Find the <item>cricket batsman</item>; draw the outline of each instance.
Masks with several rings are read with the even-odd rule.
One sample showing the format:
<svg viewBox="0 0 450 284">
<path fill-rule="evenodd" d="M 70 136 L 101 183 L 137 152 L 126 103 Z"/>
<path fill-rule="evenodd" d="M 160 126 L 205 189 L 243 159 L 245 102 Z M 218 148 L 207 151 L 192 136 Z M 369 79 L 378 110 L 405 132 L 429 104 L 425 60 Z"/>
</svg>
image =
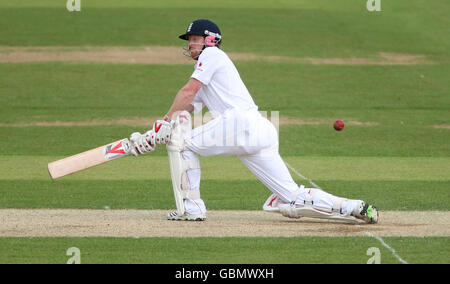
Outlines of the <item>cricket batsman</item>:
<svg viewBox="0 0 450 284">
<path fill-rule="evenodd" d="M 317 188 L 309 188 L 295 183 L 279 153 L 278 133 L 273 124 L 259 113 L 258 108 L 242 80 L 235 66 L 225 52 L 221 50 L 222 35 L 218 26 L 210 20 L 199 19 L 190 23 L 186 32 L 178 37 L 189 42 L 184 52 L 196 61 L 194 71 L 186 85 L 180 89 L 164 118 L 155 122 L 152 129 L 143 134 L 136 132 L 131 134 L 132 155 L 137 156 L 154 151 L 156 144 L 165 144 L 168 151 L 173 188 L 177 210 L 168 214 L 168 220 L 182 220 L 201 221 L 206 219 L 206 206 L 200 195 L 200 187 L 201 173 L 199 156 L 237 156 L 245 165 L 272 193 L 263 206 L 263 210 L 280 213 L 289 218 L 309 217 L 342 220 L 353 220 L 360 219 L 368 223 L 378 223 L 378 211 L 376 207 L 361 200 L 355 200 L 338 197 Z M 191 114 L 200 112 L 205 105 L 214 117 L 207 123 L 192 129 Z"/>
</svg>

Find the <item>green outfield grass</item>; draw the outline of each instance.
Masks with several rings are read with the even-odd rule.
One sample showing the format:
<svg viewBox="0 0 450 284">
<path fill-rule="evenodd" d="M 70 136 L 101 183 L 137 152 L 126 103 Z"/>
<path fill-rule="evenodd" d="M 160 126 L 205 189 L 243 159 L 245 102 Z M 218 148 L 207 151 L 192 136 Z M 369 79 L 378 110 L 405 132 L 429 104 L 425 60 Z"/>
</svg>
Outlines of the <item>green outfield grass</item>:
<svg viewBox="0 0 450 284">
<path fill-rule="evenodd" d="M 278 64 L 274 63 L 240 62 L 238 66 L 242 77 L 252 95 L 262 111 L 279 111 L 281 116 L 298 117 L 307 120 L 320 120 L 327 119 L 332 123 L 336 117 L 340 117 L 359 121 L 377 123 L 375 129 L 385 126 L 392 126 L 401 129 L 407 126 L 430 126 L 436 124 L 449 124 L 448 110 L 450 103 L 447 65 L 419 66 L 315 66 L 300 64 Z M 36 121 L 89 121 L 93 119 L 110 119 L 159 116 L 170 106 L 173 96 L 186 82 L 192 71 L 192 67 L 188 65 L 165 66 L 155 65 L 97 64 L 26 63 L 22 64 L 0 64 L 1 122 L 12 123 Z"/>
<path fill-rule="evenodd" d="M 95 180 L 61 181 L 56 182 L 29 180 L 0 180 L 2 198 L 0 202 L 0 208 L 71 208 L 102 209 L 106 206 L 113 209 L 171 209 L 175 208 L 171 183 L 168 179 L 162 180 L 150 180 L 115 181 Z M 327 191 L 338 196 L 356 199 L 362 199 L 373 203 L 381 210 L 406 210 L 410 211 L 437 210 L 448 210 L 448 181 L 374 181 L 370 180 L 356 181 L 315 180 L 314 182 Z M 203 180 L 201 186 L 203 198 L 209 210 L 262 210 L 262 205 L 272 193 L 258 181 L 245 181 Z M 297 179 L 298 183 L 302 183 L 310 187 L 314 187 L 306 182 Z"/>
<path fill-rule="evenodd" d="M 437 157 L 449 155 L 450 130 L 436 127 L 449 124 L 448 110 L 450 106 L 446 65 L 406 67 L 380 67 L 316 66 L 272 64 L 258 63 L 242 64 L 242 75 L 261 110 L 270 113 L 277 110 L 281 117 L 297 118 L 307 122 L 320 122 L 320 125 L 300 125 L 280 126 L 280 151 L 282 155 L 368 156 Z M 173 94 L 180 88 L 191 71 L 190 66 L 177 66 L 89 65 L 55 64 L 0 64 L 0 75 L 4 83 L 0 87 L 1 116 L 3 125 L 0 137 L 1 153 L 9 155 L 74 154 L 127 136 L 133 131 L 146 131 L 144 127 L 121 126 L 89 127 L 7 127 L 8 124 L 63 121 L 84 122 L 94 120 L 113 122 L 121 118 L 158 117 L 170 106 Z M 343 132 L 335 132 L 331 127 L 335 119 L 360 122 L 364 125 L 347 125 Z M 23 132 L 36 142 L 24 148 L 20 142 Z M 271 79 L 272 68 L 279 68 L 281 79 Z M 41 146 L 53 144 L 51 150 Z M 163 151 L 156 151 L 155 155 L 165 155 Z M 268 88 L 261 84 L 261 80 L 267 82 Z M 267 70 L 256 74 L 253 70 Z M 373 88 L 380 83 L 384 88 Z M 169 73 L 177 76 L 162 76 Z"/>
<path fill-rule="evenodd" d="M 401 125 L 395 126 L 382 126 L 370 127 L 348 126 L 341 132 L 336 132 L 332 127 L 333 119 L 328 125 L 316 126 L 298 126 L 280 127 L 280 152 L 282 156 L 368 157 L 397 157 L 402 158 L 427 157 L 434 158 L 447 157 L 450 152 L 448 144 L 450 133 L 449 129 L 435 129 L 430 126 L 415 126 L 405 127 Z M 104 145 L 111 142 L 127 137 L 134 131 L 139 131 L 143 133 L 153 126 L 150 125 L 147 129 L 142 126 L 136 127 L 130 126 L 108 127 L 0 127 L 0 143 L 2 155 L 35 156 L 48 155 L 61 157 L 71 155 Z M 162 146 L 154 152 L 151 156 L 167 156 Z M 27 141 L 22 137 L 26 134 Z M 52 145 L 51 149 L 45 145 Z M 34 143 L 28 143 L 31 139 Z"/>
<path fill-rule="evenodd" d="M 54 181 L 50 180 L 45 164 L 61 157 L 33 156 L 4 156 L 0 158 L 3 171 L 0 175 L 0 192 L 3 197 L 0 201 L 0 207 L 7 208 L 87 208 L 102 209 L 105 205 L 115 209 L 122 208 L 149 209 L 173 209 L 173 196 L 170 178 L 168 157 L 148 156 L 138 158 L 129 157 Z M 303 175 L 331 193 L 350 198 L 369 200 L 384 210 L 448 210 L 449 193 L 448 188 L 449 159 L 445 158 L 339 157 L 286 157 L 285 161 Z M 209 209 L 259 210 L 270 193 L 237 158 L 230 157 L 201 158 L 202 169 L 202 195 Z M 292 173 L 295 180 L 300 184 L 312 187 L 311 183 Z"/>
<path fill-rule="evenodd" d="M 386 264 L 393 264 L 400 263 L 389 250 L 382 246 L 374 238 L 362 237 L 330 238 L 326 237 L 280 238 L 247 238 L 190 238 L 186 246 L 187 239 L 181 238 L 141 238 L 137 239 L 107 238 L 0 238 L 0 263 L 43 263 L 64 264 L 71 258 L 65 254 L 70 247 L 77 247 L 80 251 L 80 260 L 81 264 L 98 263 L 123 263 L 206 264 L 210 263 L 219 264 L 259 264 L 334 263 L 365 264 L 372 255 L 367 256 L 367 250 L 372 247 L 380 249 L 381 263 Z M 395 247 L 396 251 L 406 259 L 411 259 L 410 263 L 448 263 L 448 238 L 405 238 L 393 237 L 384 239 Z M 436 252 L 430 255 L 430 251 Z"/>
<path fill-rule="evenodd" d="M 449 158 L 405 157 L 407 158 L 393 157 L 318 157 L 288 156 L 283 159 L 308 178 L 315 180 L 327 180 L 356 181 L 367 180 L 378 181 L 382 180 L 389 181 L 448 181 Z M 170 178 L 168 171 L 169 163 L 168 157 L 150 155 L 135 157 L 131 156 L 95 167 L 89 170 L 64 177 L 55 181 L 100 180 L 108 180 L 112 181 L 119 180 L 154 180 Z M 46 166 L 48 162 L 63 158 L 63 156 L 1 156 L 0 161 L 4 170 L 0 173 L 0 180 L 39 180 L 50 181 Z M 257 180 L 237 157 L 200 157 L 203 179 L 248 180 Z M 135 171 L 136 167 L 143 171 Z"/>
<path fill-rule="evenodd" d="M 214 19 L 222 28 L 224 35 L 224 47 L 231 50 L 268 54 L 331 57 L 372 56 L 377 52 L 384 51 L 408 53 L 424 53 L 448 62 L 450 41 L 447 35 L 449 30 L 446 19 L 450 8 L 446 0 L 434 0 L 433 4 L 425 5 L 420 0 L 406 1 L 384 1 L 382 13 L 368 13 L 365 1 L 356 0 L 336 1 L 324 0 L 311 2 L 309 1 L 208 1 L 207 5 L 201 0 L 184 3 L 169 1 L 163 4 L 152 1 L 96 1 L 84 1 L 81 13 L 69 13 L 66 9 L 65 1 L 45 1 L 38 4 L 30 0 L 21 3 L 6 1 L 0 2 L 0 26 L 8 27 L 0 31 L 0 45 L 173 45 L 179 43 L 173 39 L 187 27 L 187 23 L 199 17 Z M 247 40 L 250 34 L 252 41 Z"/>
<path fill-rule="evenodd" d="M 419 0 L 382 1 L 382 12 L 367 12 L 365 0 L 208 1 L 194 0 L 190 1 L 98 0 L 82 1 L 82 11 L 68 13 L 65 1 L 0 0 L 0 46 L 136 46 L 180 46 L 184 43 L 177 38 L 195 18 L 210 18 L 219 24 L 224 36 L 223 48 L 226 52 L 245 53 L 270 56 L 379 59 L 380 52 L 423 56 L 428 64 L 370 66 L 364 65 L 319 65 L 291 62 L 235 61 L 241 76 L 262 111 L 279 111 L 280 117 L 298 120 L 296 124 L 279 126 L 280 152 L 284 159 L 300 173 L 327 191 L 339 196 L 369 200 L 383 210 L 448 211 L 450 199 L 450 94 L 449 73 L 450 53 L 449 3 L 445 0 L 435 0 L 425 3 Z M 48 162 L 114 141 L 150 127 L 126 125 L 68 126 L 36 126 L 43 122 L 113 122 L 121 119 L 154 118 L 164 115 L 178 90 L 186 83 L 192 71 L 191 65 L 151 65 L 41 62 L 37 63 L 0 63 L 0 208 L 49 208 L 174 209 L 174 204 L 167 154 L 163 147 L 144 157 L 128 157 L 55 181 L 49 178 L 46 167 Z M 367 263 L 367 248 L 378 247 L 381 251 L 381 263 L 400 263 L 376 238 L 362 237 L 235 238 L 0 238 L 0 263 L 66 263 L 68 247 L 80 247 L 82 263 Z M 270 193 L 236 158 L 201 158 L 203 180 L 200 188 L 208 209 L 259 210 Z M 383 238 L 399 255 L 410 263 L 449 263 L 449 236 L 428 238 L 402 237 Z M 343 131 L 335 132 L 331 126 L 337 118 L 347 123 Z M 307 186 L 312 184 L 293 173 L 294 180 Z"/>
</svg>

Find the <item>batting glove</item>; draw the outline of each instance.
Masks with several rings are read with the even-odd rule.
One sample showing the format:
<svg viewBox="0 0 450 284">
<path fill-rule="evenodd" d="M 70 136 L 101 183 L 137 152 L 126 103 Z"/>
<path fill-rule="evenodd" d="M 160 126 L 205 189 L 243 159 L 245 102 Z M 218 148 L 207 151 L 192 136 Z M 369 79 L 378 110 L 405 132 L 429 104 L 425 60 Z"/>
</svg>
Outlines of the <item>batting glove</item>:
<svg viewBox="0 0 450 284">
<path fill-rule="evenodd" d="M 153 125 L 153 130 L 156 136 L 155 142 L 158 144 L 165 144 L 169 142 L 171 138 L 171 134 L 174 122 L 170 122 L 165 120 L 157 120 Z"/>
<path fill-rule="evenodd" d="M 151 152 L 154 151 L 156 146 L 155 142 L 155 138 L 156 136 L 152 129 L 143 134 L 143 136 L 141 133 L 137 132 L 132 133 L 130 137 L 131 147 L 131 151 L 130 151 L 132 155 L 137 156 L 141 154 L 146 154 Z"/>
</svg>

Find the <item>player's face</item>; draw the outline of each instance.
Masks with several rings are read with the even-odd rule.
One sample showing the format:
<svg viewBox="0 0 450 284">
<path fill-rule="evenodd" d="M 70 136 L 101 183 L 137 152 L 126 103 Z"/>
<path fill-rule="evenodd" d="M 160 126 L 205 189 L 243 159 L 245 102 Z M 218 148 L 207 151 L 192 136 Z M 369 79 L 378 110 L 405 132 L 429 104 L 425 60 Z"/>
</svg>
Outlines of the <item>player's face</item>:
<svg viewBox="0 0 450 284">
<path fill-rule="evenodd" d="M 200 54 L 203 49 L 204 45 L 204 37 L 199 35 L 189 35 L 188 37 L 189 45 L 188 49 L 189 47 L 190 56 L 194 59 L 196 59 Z"/>
</svg>

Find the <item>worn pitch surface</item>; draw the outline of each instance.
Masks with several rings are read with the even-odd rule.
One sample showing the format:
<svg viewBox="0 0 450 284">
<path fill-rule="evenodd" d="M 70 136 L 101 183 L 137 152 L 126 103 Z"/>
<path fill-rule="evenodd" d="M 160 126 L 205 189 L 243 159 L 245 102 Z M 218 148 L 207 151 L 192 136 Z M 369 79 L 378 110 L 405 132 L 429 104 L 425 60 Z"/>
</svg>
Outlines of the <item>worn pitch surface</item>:
<svg viewBox="0 0 450 284">
<path fill-rule="evenodd" d="M 364 236 L 369 232 L 378 236 L 450 236 L 450 213 L 434 211 L 381 211 L 380 216 L 380 223 L 373 225 L 362 223 L 356 224 L 346 224 L 342 222 L 308 218 L 298 219 L 288 219 L 279 214 L 260 211 L 209 211 L 207 220 L 203 222 L 181 221 L 166 221 L 167 210 L 99 210 L 77 209 L 0 209 L 0 218 L 2 225 L 0 229 L 0 236 L 39 237 L 43 236 L 47 237 L 66 236 L 76 237 L 99 236 L 126 237 L 208 237 L 257 236 L 280 237 L 307 236 Z"/>
</svg>

